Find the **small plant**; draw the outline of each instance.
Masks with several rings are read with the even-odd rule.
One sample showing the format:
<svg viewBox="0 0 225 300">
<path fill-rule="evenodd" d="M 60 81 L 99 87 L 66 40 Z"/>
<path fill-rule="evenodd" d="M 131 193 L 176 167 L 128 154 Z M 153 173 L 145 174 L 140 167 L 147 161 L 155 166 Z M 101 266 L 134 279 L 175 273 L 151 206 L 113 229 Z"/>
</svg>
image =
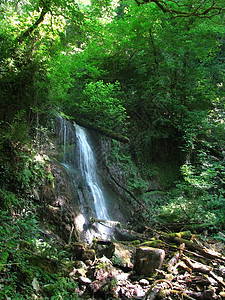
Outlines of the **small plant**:
<svg viewBox="0 0 225 300">
<path fill-rule="evenodd" d="M 54 284 L 53 295 L 51 296 L 51 300 L 60 300 L 58 299 L 67 300 L 78 300 L 78 296 L 75 291 L 75 290 L 77 287 L 77 283 L 70 278 L 60 277 L 59 276 L 57 283 Z"/>
</svg>

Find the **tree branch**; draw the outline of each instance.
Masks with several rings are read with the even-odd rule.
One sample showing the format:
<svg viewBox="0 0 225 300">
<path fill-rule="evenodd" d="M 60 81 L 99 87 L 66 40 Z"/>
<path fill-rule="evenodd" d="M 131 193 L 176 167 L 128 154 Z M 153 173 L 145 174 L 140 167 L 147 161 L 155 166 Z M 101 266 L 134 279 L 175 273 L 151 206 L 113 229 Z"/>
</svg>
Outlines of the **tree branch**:
<svg viewBox="0 0 225 300">
<path fill-rule="evenodd" d="M 169 13 L 174 17 L 186 17 L 195 16 L 200 17 L 211 18 L 215 16 L 215 15 L 219 15 L 223 13 L 225 10 L 225 3 L 223 7 L 217 6 L 216 5 L 215 1 L 213 1 L 211 5 L 208 0 L 204 0 L 199 4 L 196 2 L 197 7 L 193 6 L 190 12 L 190 6 L 186 11 L 185 6 L 187 5 L 182 5 L 174 0 L 167 1 L 157 0 L 135 0 L 135 1 L 139 7 L 142 4 L 155 3 L 158 7 L 163 13 Z M 169 2 L 177 5 L 178 9 L 173 9 L 168 3 Z"/>
<path fill-rule="evenodd" d="M 26 30 L 18 37 L 17 36 L 16 42 L 18 43 L 22 43 L 24 39 L 26 39 L 43 21 L 45 16 L 49 11 L 49 8 L 45 6 L 44 9 L 43 7 L 41 13 L 39 17 L 33 25 L 32 25 Z"/>
<path fill-rule="evenodd" d="M 85 120 L 78 119 L 74 119 L 74 120 L 78 125 L 94 130 L 99 133 L 103 135 L 113 139 L 124 143 L 128 143 L 130 142 L 129 138 L 121 134 L 119 134 L 107 128 L 105 128 L 92 124 L 89 123 L 84 121 Z"/>
</svg>

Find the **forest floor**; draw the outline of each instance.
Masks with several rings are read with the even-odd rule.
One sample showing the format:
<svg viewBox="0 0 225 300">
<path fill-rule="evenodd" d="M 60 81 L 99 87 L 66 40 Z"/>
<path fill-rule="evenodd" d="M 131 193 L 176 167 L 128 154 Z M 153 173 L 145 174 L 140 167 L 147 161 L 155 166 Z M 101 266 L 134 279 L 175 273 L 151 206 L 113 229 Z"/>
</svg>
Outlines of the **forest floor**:
<svg viewBox="0 0 225 300">
<path fill-rule="evenodd" d="M 119 242 L 96 240 L 89 248 L 95 251 L 95 258 L 88 261 L 83 247 L 83 266 L 74 270 L 72 276 L 78 283 L 77 293 L 81 299 L 141 299 L 145 300 L 164 299 L 221 299 L 225 298 L 225 257 L 223 254 L 225 250 L 225 246 L 223 242 L 219 242 L 214 239 L 193 234 L 189 231 L 185 231 L 177 233 L 169 233 L 162 231 L 146 228 L 145 232 L 138 235 L 143 241 L 135 240 L 131 242 Z M 140 258 L 144 263 L 142 272 L 138 268 L 137 253 L 140 249 L 144 251 L 159 250 L 165 252 L 162 264 L 151 273 L 146 273 L 144 265 L 148 265 L 148 256 Z M 73 253 L 77 252 L 77 245 L 73 245 Z M 128 255 L 124 256 L 125 251 Z M 157 262 L 152 264 L 156 266 Z"/>
</svg>

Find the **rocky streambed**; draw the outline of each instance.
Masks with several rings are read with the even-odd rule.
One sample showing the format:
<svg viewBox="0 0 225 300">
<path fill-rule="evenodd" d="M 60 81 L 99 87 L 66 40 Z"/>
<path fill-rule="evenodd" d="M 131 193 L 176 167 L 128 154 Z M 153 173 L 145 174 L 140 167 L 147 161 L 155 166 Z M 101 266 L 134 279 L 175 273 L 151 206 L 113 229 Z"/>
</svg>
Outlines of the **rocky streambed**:
<svg viewBox="0 0 225 300">
<path fill-rule="evenodd" d="M 195 234 L 195 230 L 173 233 L 171 228 L 167 229 L 158 227 L 157 230 L 143 225 L 142 231 L 137 233 L 134 225 L 125 226 L 119 223 L 115 226 L 115 234 L 117 241 L 94 239 L 90 245 L 81 242 L 76 226 L 77 210 L 71 196 L 73 190 L 66 180 L 66 175 L 60 165 L 56 161 L 50 165 L 54 180 L 54 187 L 49 183 L 44 186 L 43 197 L 44 205 L 41 212 L 44 226 L 39 237 L 47 241 L 54 239 L 56 244 L 51 247 L 60 247 L 59 253 L 64 253 L 63 261 L 58 258 L 57 263 L 50 261 L 46 264 L 46 260 L 42 261 L 39 255 L 35 261 L 39 264 L 41 269 L 48 267 L 50 273 L 55 272 L 67 277 L 74 288 L 67 290 L 68 295 L 78 294 L 79 299 L 210 299 L 225 299 L 225 269 L 224 244 L 213 240 L 205 239 Z M 51 298 L 56 283 L 41 287 L 37 293 L 47 295 Z M 94 223 L 102 220 L 92 219 Z M 51 269 L 54 264 L 54 270 Z"/>
<path fill-rule="evenodd" d="M 67 266 L 67 270 L 70 280 L 77 283 L 77 288 L 73 291 L 82 299 L 158 299 L 223 299 L 225 296 L 225 285 L 224 281 L 225 273 L 225 258 L 221 253 L 223 250 L 223 244 L 208 243 L 188 231 L 177 233 L 168 233 L 156 231 L 151 231 L 151 238 L 149 232 L 143 233 L 143 238 L 145 235 L 146 241 L 141 243 L 139 240 L 127 242 L 100 240 L 95 239 L 91 245 L 86 245 L 85 243 L 77 242 L 65 245 L 64 248 L 71 256 L 71 260 Z"/>
</svg>

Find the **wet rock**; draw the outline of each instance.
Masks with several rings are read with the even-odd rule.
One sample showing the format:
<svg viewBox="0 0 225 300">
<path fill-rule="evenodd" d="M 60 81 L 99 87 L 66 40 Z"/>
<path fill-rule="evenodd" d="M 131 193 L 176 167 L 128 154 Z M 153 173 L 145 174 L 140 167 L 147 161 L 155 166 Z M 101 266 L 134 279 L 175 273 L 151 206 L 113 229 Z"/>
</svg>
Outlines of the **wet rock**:
<svg viewBox="0 0 225 300">
<path fill-rule="evenodd" d="M 76 260 L 74 263 L 74 266 L 79 269 L 80 268 L 85 269 L 83 270 L 87 270 L 88 267 L 87 266 L 83 261 Z"/>
<path fill-rule="evenodd" d="M 76 278 L 80 276 L 85 277 L 87 272 L 87 270 L 81 268 L 77 269 L 74 268 L 73 270 L 69 275 L 74 278 Z"/>
<path fill-rule="evenodd" d="M 88 263 L 90 261 L 96 260 L 95 259 L 95 253 L 94 249 L 86 249 L 83 254 L 82 256 L 82 260 L 86 261 Z"/>
<path fill-rule="evenodd" d="M 87 286 L 86 285 L 82 285 L 80 288 L 76 288 L 75 291 L 76 294 L 80 297 L 82 297 L 85 292 L 87 288 Z"/>
<path fill-rule="evenodd" d="M 66 246 L 66 250 L 73 254 L 74 258 L 79 259 L 77 260 L 82 260 L 83 253 L 84 253 L 86 249 L 86 245 L 85 243 L 81 243 L 77 242 L 78 243 L 74 243 L 67 245 Z"/>
<path fill-rule="evenodd" d="M 136 252 L 136 256 L 134 270 L 135 268 L 136 273 L 141 275 L 150 276 L 155 272 L 155 269 L 160 269 L 163 263 L 165 256 L 165 251 L 161 249 L 154 248 L 148 247 L 139 247 Z"/>
<path fill-rule="evenodd" d="M 111 261 L 105 257 L 103 257 L 97 260 L 96 259 L 96 264 L 90 268 L 88 274 L 87 272 L 87 277 L 91 279 L 92 283 L 88 286 L 91 291 L 91 293 L 95 295 L 95 299 L 102 299 L 100 295 L 104 295 L 105 299 L 110 299 L 116 295 L 115 291 L 117 284 L 117 275 L 121 275 L 122 270 L 117 270 L 116 268 L 112 266 Z"/>
<path fill-rule="evenodd" d="M 138 284 L 133 284 L 128 282 L 126 285 L 119 287 L 118 287 L 116 291 L 117 295 L 118 296 L 122 298 L 123 299 L 143 299 L 143 298 L 146 294 L 147 290 L 146 290 L 143 288 Z"/>
<path fill-rule="evenodd" d="M 99 259 L 98 258 L 99 263 L 110 265 L 112 265 L 111 259 L 110 261 L 107 257 L 104 256 L 102 257 Z"/>
<path fill-rule="evenodd" d="M 145 296 L 145 292 L 143 288 L 139 285 L 137 283 L 133 289 L 133 297 L 134 295 L 136 299 L 138 298 L 143 299 L 141 298 Z"/>
<path fill-rule="evenodd" d="M 104 286 L 104 292 L 106 292 L 106 290 L 109 292 L 112 281 L 115 280 L 116 282 L 116 279 L 112 274 L 111 270 L 107 267 L 103 267 L 102 269 L 96 269 L 94 275 L 95 279 L 90 285 L 90 287 L 94 293 L 95 293 L 101 290 L 101 292 Z M 109 286 L 106 288 L 107 284 Z"/>
</svg>

